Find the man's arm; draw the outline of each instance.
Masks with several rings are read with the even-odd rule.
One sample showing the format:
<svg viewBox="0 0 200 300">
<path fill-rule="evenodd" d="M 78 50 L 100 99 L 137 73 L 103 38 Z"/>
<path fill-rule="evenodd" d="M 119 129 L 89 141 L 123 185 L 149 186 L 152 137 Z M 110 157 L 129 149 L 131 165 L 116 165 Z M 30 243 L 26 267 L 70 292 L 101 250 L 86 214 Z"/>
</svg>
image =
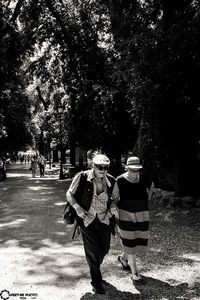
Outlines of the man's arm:
<svg viewBox="0 0 200 300">
<path fill-rule="evenodd" d="M 78 216 L 83 219 L 87 213 L 83 209 L 76 201 L 74 197 L 74 195 L 76 191 L 80 181 L 81 173 L 77 173 L 74 178 L 66 194 L 66 196 L 67 200 L 70 204 L 75 210 Z"/>
</svg>

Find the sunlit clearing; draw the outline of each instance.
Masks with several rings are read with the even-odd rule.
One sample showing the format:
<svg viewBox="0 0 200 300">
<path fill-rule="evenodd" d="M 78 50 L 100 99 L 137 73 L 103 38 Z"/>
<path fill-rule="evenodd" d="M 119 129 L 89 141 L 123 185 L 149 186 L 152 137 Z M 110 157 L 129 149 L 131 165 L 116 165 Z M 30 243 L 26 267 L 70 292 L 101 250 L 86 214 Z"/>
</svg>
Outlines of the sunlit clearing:
<svg viewBox="0 0 200 300">
<path fill-rule="evenodd" d="M 57 222 L 55 223 L 59 224 L 63 224 L 64 222 L 62 218 L 59 218 Z M 70 226 L 72 226 L 71 224 Z"/>
<path fill-rule="evenodd" d="M 200 252 L 199 254 L 195 254 L 189 253 L 188 254 L 184 254 L 181 256 L 179 256 L 186 259 L 190 259 L 191 260 L 200 262 Z"/>
<path fill-rule="evenodd" d="M 78 256 L 83 257 L 85 256 L 83 247 L 80 247 L 80 245 L 74 245 L 76 244 L 67 243 L 63 248 L 63 244 L 62 246 L 57 243 L 56 243 L 50 239 L 45 239 L 41 241 L 43 246 L 46 248 L 41 247 L 39 251 L 41 251 L 44 255 L 44 251 L 46 253 L 56 252 L 55 251 L 58 253 L 61 252 L 65 254 L 76 255 L 78 258 Z"/>
<path fill-rule="evenodd" d="M 59 206 L 63 206 L 67 203 L 63 202 L 56 202 L 58 203 L 54 203 L 54 205 Z"/>
<path fill-rule="evenodd" d="M 162 250 L 158 248 L 152 248 L 152 246 L 150 250 L 153 252 L 159 252 L 157 253 L 162 252 Z"/>
<path fill-rule="evenodd" d="M 183 263 L 174 264 L 172 260 L 171 265 L 172 266 L 165 266 L 161 267 L 159 266 L 155 266 L 155 268 L 152 268 L 151 271 L 145 272 L 145 276 L 148 276 L 157 279 L 163 278 L 162 279 L 163 282 L 168 282 L 172 285 L 175 286 L 181 283 L 185 283 L 192 284 L 197 278 L 199 273 L 200 267 L 200 263 L 195 262 L 191 264 Z"/>
<path fill-rule="evenodd" d="M 53 191 L 44 191 L 46 192 L 41 192 L 40 195 L 42 195 L 53 194 L 55 192 Z"/>
<path fill-rule="evenodd" d="M 49 201 L 49 198 L 39 198 L 33 199 L 32 197 L 31 201 L 32 203 L 36 202 L 35 203 L 41 202 L 45 202 Z"/>
<path fill-rule="evenodd" d="M 56 232 L 55 235 L 62 236 L 66 236 L 66 232 Z"/>
<path fill-rule="evenodd" d="M 29 180 L 33 180 L 38 183 L 40 183 L 40 181 L 51 180 L 57 180 L 58 179 L 58 175 L 48 175 L 47 177 L 43 177 L 41 178 L 37 176 L 38 177 L 33 177 L 29 178 Z M 36 180 L 38 181 L 35 181 Z"/>
<path fill-rule="evenodd" d="M 9 178 L 18 177 L 30 177 L 31 175 L 19 173 L 11 173 L 7 174 L 8 179 Z"/>
<path fill-rule="evenodd" d="M 55 189 L 53 188 L 41 186 L 29 186 L 28 189 L 35 191 L 37 191 L 43 189 Z"/>
<path fill-rule="evenodd" d="M 5 227 L 17 227 L 21 225 L 23 223 L 27 222 L 27 219 L 17 219 L 17 220 L 10 222 L 2 224 L 0 224 L 0 228 Z"/>
</svg>

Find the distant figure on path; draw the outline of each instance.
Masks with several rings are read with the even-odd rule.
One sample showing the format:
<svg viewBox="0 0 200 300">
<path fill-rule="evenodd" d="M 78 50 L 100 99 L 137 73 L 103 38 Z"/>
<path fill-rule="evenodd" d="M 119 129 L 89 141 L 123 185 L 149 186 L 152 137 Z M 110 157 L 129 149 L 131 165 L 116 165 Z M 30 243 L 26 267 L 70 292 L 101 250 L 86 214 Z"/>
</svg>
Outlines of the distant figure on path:
<svg viewBox="0 0 200 300">
<path fill-rule="evenodd" d="M 151 183 L 145 176 L 140 173 L 142 166 L 138 157 L 134 156 L 128 158 L 126 165 L 127 170 L 128 171 L 117 177 L 115 186 L 113 191 L 115 200 L 119 209 L 118 224 L 121 239 L 123 247 L 123 251 L 121 255 L 118 259 L 124 269 L 131 269 L 131 279 L 133 283 L 141 281 L 142 279 L 138 271 L 136 263 L 136 254 L 142 250 L 146 250 L 149 236 L 149 219 L 148 200 L 152 191 Z"/>
<path fill-rule="evenodd" d="M 38 160 L 38 163 L 40 171 L 40 177 L 44 177 L 45 168 L 46 164 L 46 160 L 44 156 L 42 155 L 41 154 Z"/>
<path fill-rule="evenodd" d="M 21 155 L 20 158 L 20 163 L 23 164 L 24 159 L 24 155 Z"/>
<path fill-rule="evenodd" d="M 38 163 L 37 157 L 35 154 L 31 159 L 30 169 L 32 172 L 32 177 L 35 178 L 36 176 L 37 165 Z"/>
</svg>

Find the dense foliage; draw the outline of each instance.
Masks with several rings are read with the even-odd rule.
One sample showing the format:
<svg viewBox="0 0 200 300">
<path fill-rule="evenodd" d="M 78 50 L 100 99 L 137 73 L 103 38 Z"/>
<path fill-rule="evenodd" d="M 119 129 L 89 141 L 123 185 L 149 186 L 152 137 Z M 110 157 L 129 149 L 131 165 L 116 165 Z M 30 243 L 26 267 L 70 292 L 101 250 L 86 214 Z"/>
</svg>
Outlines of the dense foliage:
<svg viewBox="0 0 200 300">
<path fill-rule="evenodd" d="M 119 1 L 107 1 L 103 3 L 109 7 L 112 23 L 112 30 L 116 48 L 120 54 L 116 68 L 121 70 L 120 74 L 127 89 L 127 94 L 133 105 L 133 114 L 140 125 L 139 135 L 135 150 L 144 160 L 146 167 L 153 172 L 155 180 L 160 184 L 158 176 L 164 169 L 174 175 L 171 181 L 175 186 L 176 194 L 181 195 L 193 194 L 198 195 L 197 187 L 198 183 L 197 174 L 198 163 L 197 158 L 198 139 L 197 126 L 198 103 L 199 93 L 197 75 L 200 71 L 199 56 L 199 47 L 200 43 L 199 32 L 199 3 L 192 1 L 174 1 L 173 3 L 164 1 Z M 164 175 L 165 187 L 171 188 L 166 179 L 166 172 Z"/>
<path fill-rule="evenodd" d="M 1 142 L 7 139 L 9 146 L 8 150 L 13 148 L 13 144 L 20 145 L 30 142 L 30 128 L 34 129 L 33 134 L 36 142 L 40 145 L 40 141 L 46 139 L 49 145 L 51 141 L 71 148 L 71 162 L 74 162 L 74 148 L 78 145 L 86 150 L 100 148 L 116 161 L 120 160 L 121 154 L 126 154 L 132 149 L 141 158 L 146 170 L 150 172 L 157 184 L 167 188 L 175 188 L 177 195 L 197 195 L 197 178 L 198 173 L 197 150 L 198 137 L 197 126 L 198 99 L 199 95 L 198 84 L 200 37 L 200 9 L 198 1 L 185 0 L 172 2 L 163 0 L 140 1 L 102 0 L 95 1 L 83 0 L 54 1 L 50 0 L 25 0 L 11 1 L 3 0 L 1 6 L 1 42 L 0 46 L 2 67 L 0 71 L 1 82 L 0 91 L 1 98 L 0 135 Z M 62 136 L 60 136 L 60 115 L 56 112 L 58 106 L 64 101 L 65 111 L 62 117 Z M 30 121 L 30 107 L 35 127 L 25 126 Z M 24 84 L 26 84 L 26 94 L 24 94 Z"/>
<path fill-rule="evenodd" d="M 24 88 L 22 73 L 20 73 L 20 56 L 23 52 L 23 47 L 21 41 L 21 36 L 18 30 L 13 26 L 12 21 L 9 21 L 10 12 L 9 8 L 4 5 L 4 2 L 0 2 L 0 9 L 0 66 L 1 64 L 0 73 L 0 154 L 5 156 L 8 152 L 12 153 L 26 146 L 27 143 L 31 143 L 32 139 L 28 124 L 30 123 L 30 104 L 25 92 L 25 86 Z"/>
</svg>

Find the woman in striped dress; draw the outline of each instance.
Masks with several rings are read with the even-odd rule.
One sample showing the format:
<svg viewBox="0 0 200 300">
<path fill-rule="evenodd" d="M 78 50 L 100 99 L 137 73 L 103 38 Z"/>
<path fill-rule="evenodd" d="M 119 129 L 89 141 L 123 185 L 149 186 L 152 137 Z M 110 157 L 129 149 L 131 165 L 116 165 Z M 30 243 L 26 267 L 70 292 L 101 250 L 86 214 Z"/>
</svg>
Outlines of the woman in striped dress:
<svg viewBox="0 0 200 300">
<path fill-rule="evenodd" d="M 123 247 L 123 253 L 118 258 L 124 269 L 131 269 L 131 279 L 133 282 L 137 281 L 141 281 L 141 277 L 138 272 L 136 262 L 136 255 L 139 251 L 146 250 L 148 242 L 149 232 L 149 222 L 148 199 L 148 193 L 151 189 L 150 188 L 151 183 L 146 180 L 140 173 L 140 169 L 142 169 L 142 165 L 140 163 L 139 158 L 134 156 L 128 158 L 126 168 L 127 166 L 127 172 L 117 177 L 117 181 L 115 185 L 113 193 L 115 200 L 117 200 L 117 205 L 119 210 L 118 223 L 119 230 L 122 243 Z"/>
</svg>

